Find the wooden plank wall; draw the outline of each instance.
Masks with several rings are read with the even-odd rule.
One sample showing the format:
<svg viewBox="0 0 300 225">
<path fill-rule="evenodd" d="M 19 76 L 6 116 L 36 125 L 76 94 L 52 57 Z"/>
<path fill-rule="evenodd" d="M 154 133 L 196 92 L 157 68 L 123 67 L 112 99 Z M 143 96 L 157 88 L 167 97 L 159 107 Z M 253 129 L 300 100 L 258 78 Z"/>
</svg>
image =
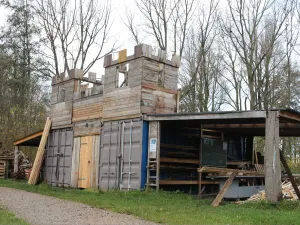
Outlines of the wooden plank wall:
<svg viewBox="0 0 300 225">
<path fill-rule="evenodd" d="M 78 185 L 79 168 L 79 164 L 80 148 L 80 137 L 75 137 L 74 140 L 73 150 L 72 157 L 71 178 L 71 182 L 70 186 L 74 188 L 76 188 Z"/>
<path fill-rule="evenodd" d="M 169 90 L 160 90 L 154 86 L 147 85 L 143 85 L 142 88 L 142 103 L 141 112 L 144 113 L 171 113 L 175 113 L 177 109 L 177 92 L 176 92 Z"/>
<path fill-rule="evenodd" d="M 72 121 L 72 112 L 73 102 L 74 84 L 74 80 L 68 80 L 64 82 L 53 86 L 52 87 L 51 101 L 50 112 L 50 117 L 52 122 L 52 126 L 55 127 L 66 125 L 70 125 Z M 62 89 L 63 91 L 64 89 L 64 99 L 61 99 L 60 93 Z"/>
<path fill-rule="evenodd" d="M 153 84 L 169 89 L 173 90 L 177 90 L 178 80 L 178 68 L 168 64 L 151 59 L 147 58 L 143 58 L 143 76 L 142 83 Z"/>
<path fill-rule="evenodd" d="M 128 87 L 119 88 L 117 89 L 113 92 L 106 94 L 103 100 L 103 120 L 119 120 L 123 118 L 137 117 L 140 116 L 141 110 L 141 86 L 133 87 L 132 88 L 127 86 Z"/>
<path fill-rule="evenodd" d="M 76 80 L 69 80 L 53 85 L 52 88 L 51 96 L 51 100 L 50 104 L 52 105 L 58 103 L 59 103 L 59 93 L 61 89 L 64 89 L 65 91 L 65 101 L 68 101 L 73 100 L 74 86 L 74 81 Z"/>
<path fill-rule="evenodd" d="M 122 63 L 105 68 L 105 74 L 103 79 L 104 81 L 104 95 L 113 92 L 119 88 L 116 88 L 116 82 L 117 74 L 118 70 L 117 67 L 122 67 L 122 66 L 127 64 L 129 65 L 128 76 L 128 86 L 130 87 L 134 87 L 139 86 L 141 85 L 143 69 L 143 58 L 140 58 Z"/>
<path fill-rule="evenodd" d="M 76 122 L 86 120 L 94 119 L 98 119 L 102 118 L 103 110 L 102 104 L 103 100 L 103 96 L 101 95 L 96 95 L 92 96 L 75 100 L 74 99 L 73 108 L 72 122 Z"/>
<path fill-rule="evenodd" d="M 100 133 L 101 127 L 101 123 L 100 119 L 98 119 L 96 120 L 85 121 L 77 122 L 74 124 L 74 136 L 78 137 L 82 136 L 93 135 L 99 135 Z"/>
<path fill-rule="evenodd" d="M 164 88 L 175 90 L 179 89 L 178 88 L 178 68 L 167 64 L 165 65 L 164 84 Z"/>
<path fill-rule="evenodd" d="M 98 187 L 99 169 L 99 165 L 100 157 L 99 159 L 100 153 L 100 135 L 96 135 L 92 136 L 92 155 L 91 168 L 90 183 L 91 181 L 90 186 L 92 188 L 96 188 Z"/>
</svg>

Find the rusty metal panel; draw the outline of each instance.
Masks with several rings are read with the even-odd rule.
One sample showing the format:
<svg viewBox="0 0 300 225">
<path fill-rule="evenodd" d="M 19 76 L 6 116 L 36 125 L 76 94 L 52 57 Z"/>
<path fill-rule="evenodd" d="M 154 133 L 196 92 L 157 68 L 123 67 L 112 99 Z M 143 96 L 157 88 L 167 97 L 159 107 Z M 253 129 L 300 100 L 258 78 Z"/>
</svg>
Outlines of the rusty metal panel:
<svg viewBox="0 0 300 225">
<path fill-rule="evenodd" d="M 109 122 L 105 122 L 102 128 L 101 137 L 100 153 L 99 184 L 99 188 L 104 189 L 109 189 L 116 188 L 128 190 L 133 189 L 140 189 L 141 179 L 142 144 L 142 119 L 134 119 L 130 120 Z"/>
<path fill-rule="evenodd" d="M 59 129 L 51 131 L 48 138 L 47 147 L 46 161 L 45 165 L 46 171 L 46 177 L 47 183 L 56 186 L 66 186 L 66 187 L 70 186 L 71 178 L 72 155 L 73 143 L 73 128 L 68 128 L 66 129 Z"/>
</svg>

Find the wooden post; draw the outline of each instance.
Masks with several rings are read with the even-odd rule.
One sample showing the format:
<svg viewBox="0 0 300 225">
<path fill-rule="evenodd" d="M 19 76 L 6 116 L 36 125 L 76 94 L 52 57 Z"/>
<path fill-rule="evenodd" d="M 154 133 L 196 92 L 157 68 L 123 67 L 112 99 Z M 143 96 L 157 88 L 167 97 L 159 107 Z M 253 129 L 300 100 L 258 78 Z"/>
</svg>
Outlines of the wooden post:
<svg viewBox="0 0 300 225">
<path fill-rule="evenodd" d="M 202 124 L 200 127 L 200 138 L 199 153 L 199 168 L 203 167 L 202 166 L 202 134 L 203 136 L 202 131 L 203 133 L 202 128 Z M 202 185 L 201 180 L 202 182 L 202 172 L 199 172 L 198 175 L 198 196 L 199 200 L 201 197 L 201 193 Z"/>
<path fill-rule="evenodd" d="M 275 203 L 279 202 L 282 198 L 281 175 L 280 161 L 279 142 L 279 119 L 276 111 L 268 111 L 266 119 L 265 142 L 265 150 L 264 163 L 265 183 L 266 199 L 268 202 Z"/>
<path fill-rule="evenodd" d="M 19 152 L 20 154 L 19 147 L 17 146 L 15 146 L 14 155 L 14 173 L 12 174 L 16 175 L 19 171 Z"/>
<path fill-rule="evenodd" d="M 156 190 L 159 190 L 160 186 L 159 187 L 160 179 L 160 148 L 161 132 L 161 122 L 159 121 L 157 121 L 157 151 L 156 155 L 157 154 L 156 158 L 157 162 L 156 179 Z"/>
</svg>

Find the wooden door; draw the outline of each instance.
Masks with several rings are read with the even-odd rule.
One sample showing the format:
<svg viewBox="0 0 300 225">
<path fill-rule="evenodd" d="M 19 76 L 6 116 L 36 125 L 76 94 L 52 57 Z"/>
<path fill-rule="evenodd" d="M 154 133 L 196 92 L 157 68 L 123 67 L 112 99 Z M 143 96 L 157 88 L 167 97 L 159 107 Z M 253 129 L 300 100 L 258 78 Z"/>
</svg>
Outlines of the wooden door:
<svg viewBox="0 0 300 225">
<path fill-rule="evenodd" d="M 86 137 L 81 137 L 80 146 L 80 151 L 79 168 L 78 187 L 81 188 L 90 188 L 90 184 L 92 164 L 92 136 L 84 136 Z"/>
</svg>

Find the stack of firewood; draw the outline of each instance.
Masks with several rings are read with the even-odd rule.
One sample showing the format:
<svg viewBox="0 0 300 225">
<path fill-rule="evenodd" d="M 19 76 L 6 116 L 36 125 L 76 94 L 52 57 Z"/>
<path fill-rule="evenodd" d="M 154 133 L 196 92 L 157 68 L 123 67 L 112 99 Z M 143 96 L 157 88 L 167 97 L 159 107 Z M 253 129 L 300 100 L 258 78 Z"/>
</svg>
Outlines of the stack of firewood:
<svg viewBox="0 0 300 225">
<path fill-rule="evenodd" d="M 5 150 L 1 152 L 0 153 L 0 160 L 5 160 L 3 161 L 8 160 L 13 160 L 14 158 L 14 151 L 10 150 Z"/>
<path fill-rule="evenodd" d="M 284 181 L 282 184 L 282 189 L 283 199 L 291 200 L 293 201 L 298 200 L 298 198 L 293 187 L 292 186 L 291 182 Z M 235 202 L 238 204 L 242 204 L 248 202 L 252 202 L 256 201 L 265 200 L 265 191 L 260 191 L 259 193 L 255 194 L 246 200 L 245 201 L 241 201 Z M 297 187 L 300 189 L 300 186 Z"/>
<path fill-rule="evenodd" d="M 15 178 L 20 179 L 28 179 L 27 173 L 28 173 L 27 171 L 31 169 L 32 165 L 29 160 L 21 150 L 19 153 L 19 164 L 18 168 L 19 166 L 18 172 L 19 173 L 15 174 Z"/>
</svg>

